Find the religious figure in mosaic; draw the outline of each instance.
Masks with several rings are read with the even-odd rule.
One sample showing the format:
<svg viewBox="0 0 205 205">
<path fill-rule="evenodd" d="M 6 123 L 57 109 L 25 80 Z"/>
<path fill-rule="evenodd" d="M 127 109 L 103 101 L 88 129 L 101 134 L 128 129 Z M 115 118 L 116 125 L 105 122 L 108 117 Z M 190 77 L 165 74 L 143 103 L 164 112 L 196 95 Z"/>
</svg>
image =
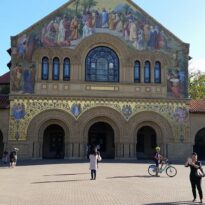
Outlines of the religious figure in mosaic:
<svg viewBox="0 0 205 205">
<path fill-rule="evenodd" d="M 18 103 L 19 104 L 14 104 L 11 111 L 12 111 L 12 117 L 17 121 L 19 121 L 24 118 L 25 114 L 26 116 L 24 104 Z"/>
<path fill-rule="evenodd" d="M 185 123 L 188 119 L 188 110 L 185 108 L 177 107 L 179 108 L 176 108 L 174 115 L 177 122 L 180 123 Z"/>
<path fill-rule="evenodd" d="M 80 115 L 81 111 L 81 104 L 76 104 L 76 103 L 72 105 L 71 110 L 72 114 L 76 117 L 78 117 Z"/>
<path fill-rule="evenodd" d="M 129 118 L 132 114 L 132 107 L 129 105 L 123 105 L 122 110 L 123 115 L 127 118 Z"/>
<path fill-rule="evenodd" d="M 11 69 L 11 90 L 14 91 L 21 91 L 22 89 L 22 78 L 23 70 L 21 65 L 17 63 L 15 67 Z"/>
</svg>

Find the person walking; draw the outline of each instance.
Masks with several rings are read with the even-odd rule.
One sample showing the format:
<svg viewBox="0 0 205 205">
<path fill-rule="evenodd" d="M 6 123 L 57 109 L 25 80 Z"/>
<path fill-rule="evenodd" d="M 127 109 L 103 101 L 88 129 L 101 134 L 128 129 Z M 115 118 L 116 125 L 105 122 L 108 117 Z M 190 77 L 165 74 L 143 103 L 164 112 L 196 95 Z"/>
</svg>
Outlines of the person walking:
<svg viewBox="0 0 205 205">
<path fill-rule="evenodd" d="M 203 203 L 203 194 L 201 186 L 202 176 L 204 176 L 204 173 L 201 164 L 200 160 L 199 162 L 198 159 L 197 155 L 194 151 L 191 156 L 191 158 L 188 158 L 185 164 L 185 167 L 190 167 L 190 180 L 192 189 L 193 197 L 193 202 L 197 201 L 196 200 L 196 188 L 197 188 L 200 199 L 200 203 Z"/>
<path fill-rule="evenodd" d="M 10 166 L 12 169 L 15 165 L 15 158 L 14 153 L 15 155 L 14 151 L 11 151 L 9 156 L 10 162 Z"/>
<path fill-rule="evenodd" d="M 89 156 L 90 162 L 91 178 L 91 180 L 96 180 L 96 175 L 97 165 L 97 161 L 101 161 L 101 157 L 99 153 L 98 153 L 96 148 L 95 148 L 93 149 L 92 149 Z"/>
</svg>

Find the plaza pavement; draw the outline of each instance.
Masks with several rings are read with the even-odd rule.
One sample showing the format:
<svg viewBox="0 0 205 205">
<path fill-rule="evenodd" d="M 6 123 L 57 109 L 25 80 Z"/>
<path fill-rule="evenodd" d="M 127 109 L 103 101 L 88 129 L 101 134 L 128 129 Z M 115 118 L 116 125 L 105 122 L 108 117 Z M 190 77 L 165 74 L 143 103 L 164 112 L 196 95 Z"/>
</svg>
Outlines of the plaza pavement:
<svg viewBox="0 0 205 205">
<path fill-rule="evenodd" d="M 24 165 L 20 165 L 14 168 L 0 167 L 0 205 L 161 205 L 159 204 L 175 205 L 198 204 L 191 202 L 192 197 L 189 179 L 189 168 L 186 168 L 182 165 L 175 165 L 178 171 L 177 177 L 171 178 L 164 173 L 160 177 L 150 177 L 147 172 L 148 164 L 144 163 L 114 162 L 100 162 L 97 174 L 97 180 L 90 180 L 90 173 L 88 167 L 88 162 L 70 162 L 65 160 L 54 163 L 57 161 L 42 161 L 30 163 Z M 202 187 L 205 193 L 205 178 L 204 178 Z"/>
</svg>

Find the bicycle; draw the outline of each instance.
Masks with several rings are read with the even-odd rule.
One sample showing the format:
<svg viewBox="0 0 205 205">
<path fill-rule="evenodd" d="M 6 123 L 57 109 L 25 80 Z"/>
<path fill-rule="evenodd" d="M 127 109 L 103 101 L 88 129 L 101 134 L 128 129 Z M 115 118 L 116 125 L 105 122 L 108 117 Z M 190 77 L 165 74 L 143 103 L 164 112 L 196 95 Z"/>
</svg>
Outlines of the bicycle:
<svg viewBox="0 0 205 205">
<path fill-rule="evenodd" d="M 177 172 L 177 170 L 174 166 L 170 165 L 169 161 L 167 160 L 169 159 L 165 160 L 165 163 L 161 169 L 159 169 L 159 173 L 164 173 L 162 172 L 166 171 L 166 173 L 169 177 L 173 177 L 176 176 Z M 156 175 L 156 169 L 157 169 L 156 165 L 153 164 L 148 167 L 148 171 L 149 175 L 154 176 Z"/>
</svg>

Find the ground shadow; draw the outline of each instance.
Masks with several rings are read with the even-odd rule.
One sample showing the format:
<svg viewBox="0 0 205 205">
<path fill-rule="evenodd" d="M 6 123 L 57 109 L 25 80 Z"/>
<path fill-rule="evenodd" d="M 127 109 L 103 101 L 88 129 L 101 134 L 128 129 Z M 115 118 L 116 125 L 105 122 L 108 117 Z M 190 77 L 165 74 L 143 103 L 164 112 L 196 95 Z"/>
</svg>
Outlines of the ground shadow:
<svg viewBox="0 0 205 205">
<path fill-rule="evenodd" d="M 126 178 L 149 178 L 154 176 L 146 175 L 134 175 L 132 176 L 119 176 L 107 177 L 107 179 L 113 179 Z"/>
<path fill-rule="evenodd" d="M 82 175 L 86 175 L 91 173 L 70 173 L 68 174 L 59 174 L 47 175 L 42 175 L 47 177 L 48 176 L 69 176 Z"/>
<path fill-rule="evenodd" d="M 75 179 L 77 180 L 74 179 L 72 180 L 63 180 L 51 181 L 47 181 L 33 182 L 30 184 L 40 184 L 55 183 L 60 183 L 73 182 L 88 181 L 90 180 L 88 179 Z"/>
<path fill-rule="evenodd" d="M 191 205 L 202 204 L 200 203 L 195 202 L 195 203 L 191 201 L 177 201 L 175 202 L 163 202 L 159 203 L 161 202 L 157 203 L 152 203 L 142 204 L 145 205 Z"/>
</svg>

